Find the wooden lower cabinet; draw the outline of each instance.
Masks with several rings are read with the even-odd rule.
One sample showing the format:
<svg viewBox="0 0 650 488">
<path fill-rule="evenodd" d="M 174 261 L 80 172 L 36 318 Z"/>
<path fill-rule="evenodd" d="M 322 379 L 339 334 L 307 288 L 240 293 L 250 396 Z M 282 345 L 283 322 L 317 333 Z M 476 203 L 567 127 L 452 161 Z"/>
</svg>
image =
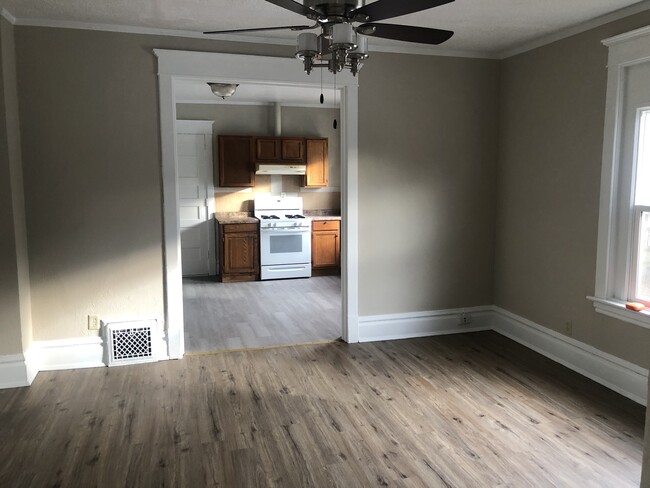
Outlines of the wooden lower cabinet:
<svg viewBox="0 0 650 488">
<path fill-rule="evenodd" d="M 312 275 L 316 276 L 333 275 L 340 274 L 340 221 L 336 220 L 312 220 Z"/>
<path fill-rule="evenodd" d="M 220 224 L 219 229 L 221 248 L 220 273 L 222 282 L 255 281 L 259 279 L 259 235 L 258 224 Z"/>
</svg>

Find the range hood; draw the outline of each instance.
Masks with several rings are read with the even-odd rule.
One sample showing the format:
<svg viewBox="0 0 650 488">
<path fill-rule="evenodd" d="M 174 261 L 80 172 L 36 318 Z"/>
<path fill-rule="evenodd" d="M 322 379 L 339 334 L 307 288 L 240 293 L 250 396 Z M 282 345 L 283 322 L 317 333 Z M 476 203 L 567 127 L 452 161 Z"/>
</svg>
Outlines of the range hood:
<svg viewBox="0 0 650 488">
<path fill-rule="evenodd" d="M 256 174 L 265 175 L 305 175 L 306 171 L 306 164 L 257 164 Z"/>
</svg>

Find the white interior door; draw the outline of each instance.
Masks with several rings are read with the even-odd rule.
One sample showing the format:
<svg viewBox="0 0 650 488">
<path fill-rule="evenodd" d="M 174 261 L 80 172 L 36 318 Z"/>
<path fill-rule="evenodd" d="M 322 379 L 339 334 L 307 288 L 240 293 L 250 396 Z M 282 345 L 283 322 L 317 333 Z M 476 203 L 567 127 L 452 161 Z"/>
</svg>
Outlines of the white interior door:
<svg viewBox="0 0 650 488">
<path fill-rule="evenodd" d="M 213 214 L 214 210 L 214 193 L 212 169 L 212 121 L 177 121 L 178 179 L 179 209 L 181 242 L 182 275 L 187 276 L 216 275 L 215 238 Z"/>
</svg>

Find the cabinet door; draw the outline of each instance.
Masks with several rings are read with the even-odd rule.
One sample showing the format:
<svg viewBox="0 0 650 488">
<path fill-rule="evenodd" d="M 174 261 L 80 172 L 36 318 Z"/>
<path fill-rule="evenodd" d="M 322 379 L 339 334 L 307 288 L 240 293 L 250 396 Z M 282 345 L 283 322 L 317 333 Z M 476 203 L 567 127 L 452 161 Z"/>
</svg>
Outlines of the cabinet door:
<svg viewBox="0 0 650 488">
<path fill-rule="evenodd" d="M 247 136 L 219 136 L 218 141 L 219 151 L 218 170 L 219 180 L 218 185 L 221 187 L 254 187 L 255 179 L 255 171 L 252 156 L 252 138 Z"/>
<path fill-rule="evenodd" d="M 309 188 L 328 187 L 328 143 L 327 139 L 306 139 L 306 164 L 305 187 Z"/>
<path fill-rule="evenodd" d="M 258 240 L 256 234 L 248 233 L 229 233 L 226 231 L 223 236 L 223 272 L 226 274 L 235 274 L 239 273 L 246 274 L 257 273 L 257 259 L 258 253 L 257 248 Z"/>
<path fill-rule="evenodd" d="M 303 139 L 293 138 L 283 138 L 281 141 L 281 155 L 283 161 L 292 162 L 305 162 L 305 143 Z"/>
<path fill-rule="evenodd" d="M 338 267 L 340 260 L 340 252 L 339 231 L 319 231 L 312 233 L 312 267 L 316 268 L 323 267 Z"/>
<path fill-rule="evenodd" d="M 281 153 L 280 149 L 281 147 L 279 138 L 256 138 L 255 143 L 255 158 L 259 161 L 265 161 L 276 162 L 281 160 Z"/>
</svg>

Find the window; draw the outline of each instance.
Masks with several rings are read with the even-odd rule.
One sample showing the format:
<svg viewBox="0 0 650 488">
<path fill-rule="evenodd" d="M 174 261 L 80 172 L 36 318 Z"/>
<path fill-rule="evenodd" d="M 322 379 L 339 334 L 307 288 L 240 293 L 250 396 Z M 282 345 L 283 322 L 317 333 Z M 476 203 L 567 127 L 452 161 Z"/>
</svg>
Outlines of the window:
<svg viewBox="0 0 650 488">
<path fill-rule="evenodd" d="M 604 41 L 609 49 L 607 94 L 603 151 L 595 296 L 591 298 L 597 311 L 630 322 L 650 328 L 650 82 L 650 26 Z M 637 301 L 645 303 L 649 308 L 641 312 L 633 312 L 625 308 L 626 301 Z"/>
<path fill-rule="evenodd" d="M 637 122 L 636 178 L 634 202 L 635 244 L 634 249 L 630 287 L 630 298 L 650 306 L 650 107 L 639 111 Z"/>
</svg>

